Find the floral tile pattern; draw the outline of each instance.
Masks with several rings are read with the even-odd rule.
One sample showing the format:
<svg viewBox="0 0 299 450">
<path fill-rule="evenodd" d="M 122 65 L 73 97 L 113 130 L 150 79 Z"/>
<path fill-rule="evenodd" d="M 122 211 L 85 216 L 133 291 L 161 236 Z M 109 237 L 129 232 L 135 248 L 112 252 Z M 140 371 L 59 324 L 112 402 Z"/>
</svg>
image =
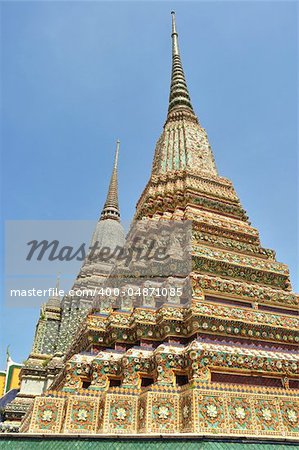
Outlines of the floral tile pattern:
<svg viewBox="0 0 299 450">
<path fill-rule="evenodd" d="M 288 433 L 292 433 L 290 434 L 295 435 L 299 432 L 299 404 L 294 401 L 281 400 L 280 403 L 280 409 L 284 426 L 288 431 Z"/>
<path fill-rule="evenodd" d="M 228 408 L 229 424 L 229 428 L 233 431 L 245 433 L 243 432 L 251 432 L 252 434 L 253 428 L 252 414 L 250 402 L 244 397 L 233 397 L 228 399 Z"/>
<path fill-rule="evenodd" d="M 106 397 L 106 401 L 104 417 L 104 426 L 103 431 L 106 432 L 129 433 L 133 433 L 137 431 L 137 407 L 138 397 L 130 395 L 121 395 L 108 393 Z"/>
<path fill-rule="evenodd" d="M 62 422 L 65 402 L 65 399 L 57 398 L 48 398 L 42 397 L 35 400 L 30 426 L 30 432 L 43 433 L 59 433 L 61 429 Z"/>
<path fill-rule="evenodd" d="M 98 424 L 99 398 L 93 397 L 72 396 L 69 398 L 68 405 L 66 415 L 64 432 L 69 433 L 96 433 Z"/>
<path fill-rule="evenodd" d="M 224 428 L 225 423 L 224 418 L 224 399 L 220 396 L 198 395 L 197 400 L 197 404 L 199 423 L 199 429 L 203 431 L 209 430 L 211 431 L 219 429 Z"/>
<path fill-rule="evenodd" d="M 267 400 L 259 399 L 254 402 L 255 413 L 257 421 L 257 430 L 261 432 L 266 434 L 269 432 L 279 432 L 279 419 L 276 402 L 273 400 Z"/>
</svg>

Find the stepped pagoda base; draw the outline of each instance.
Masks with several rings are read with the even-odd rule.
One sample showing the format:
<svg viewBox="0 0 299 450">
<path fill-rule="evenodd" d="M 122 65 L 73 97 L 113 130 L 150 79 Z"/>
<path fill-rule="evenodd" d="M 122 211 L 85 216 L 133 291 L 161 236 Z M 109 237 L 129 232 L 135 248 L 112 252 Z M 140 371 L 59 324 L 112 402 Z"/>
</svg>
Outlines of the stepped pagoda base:
<svg viewBox="0 0 299 450">
<path fill-rule="evenodd" d="M 69 434 L 116 435 L 131 434 L 151 436 L 170 433 L 182 437 L 189 433 L 201 436 L 217 435 L 237 438 L 237 437 L 282 439 L 299 440 L 298 418 L 299 400 L 298 390 L 288 389 L 282 392 L 281 389 L 249 386 L 226 385 L 201 381 L 194 381 L 180 387 L 159 386 L 155 384 L 143 389 L 113 387 L 104 392 L 92 393 L 81 395 L 77 393 L 50 391 L 44 397 L 36 397 L 33 408 L 23 422 L 20 431 L 35 434 Z"/>
</svg>

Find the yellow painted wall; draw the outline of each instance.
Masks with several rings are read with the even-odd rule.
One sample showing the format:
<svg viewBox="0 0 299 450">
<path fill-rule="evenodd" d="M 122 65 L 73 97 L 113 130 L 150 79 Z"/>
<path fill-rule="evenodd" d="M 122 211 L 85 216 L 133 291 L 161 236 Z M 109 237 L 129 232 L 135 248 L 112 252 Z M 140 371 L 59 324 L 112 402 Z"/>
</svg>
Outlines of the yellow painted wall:
<svg viewBox="0 0 299 450">
<path fill-rule="evenodd" d="M 5 383 L 6 377 L 6 373 L 2 373 L 4 372 L 0 373 L 0 396 L 1 398 L 4 394 Z"/>
<path fill-rule="evenodd" d="M 11 363 L 13 364 L 8 364 L 8 368 L 6 372 L 0 372 L 0 398 L 10 390 L 13 389 L 18 389 L 20 386 L 20 382 L 19 377 L 22 366 L 18 365 L 19 364 Z M 7 382 L 8 384 L 9 385 L 5 386 Z"/>
<path fill-rule="evenodd" d="M 20 387 L 20 383 L 19 376 L 21 369 L 20 367 L 14 367 L 12 370 L 12 374 L 10 384 L 7 388 L 7 391 L 11 389 L 16 389 Z"/>
</svg>

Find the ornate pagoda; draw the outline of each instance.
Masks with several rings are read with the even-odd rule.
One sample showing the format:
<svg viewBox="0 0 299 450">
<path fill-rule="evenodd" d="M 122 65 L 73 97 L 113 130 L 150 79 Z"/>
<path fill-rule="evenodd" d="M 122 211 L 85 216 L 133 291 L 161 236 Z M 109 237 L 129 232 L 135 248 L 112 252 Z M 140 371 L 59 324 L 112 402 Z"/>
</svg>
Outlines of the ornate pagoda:
<svg viewBox="0 0 299 450">
<path fill-rule="evenodd" d="M 217 436 L 294 440 L 299 438 L 299 394 L 298 375 L 299 357 L 296 351 L 299 341 L 297 313 L 299 298 L 291 289 L 288 266 L 276 261 L 275 252 L 261 246 L 258 230 L 251 225 L 230 180 L 219 175 L 206 132 L 200 124 L 192 106 L 181 61 L 174 13 L 172 13 L 172 70 L 168 113 L 164 128 L 156 146 L 151 176 L 137 204 L 135 221 L 161 223 L 189 221 L 192 226 L 191 256 L 193 263 L 187 276 L 170 277 L 172 286 L 181 282 L 183 295 L 179 300 L 148 304 L 146 299 L 103 310 L 100 303 L 91 311 L 83 322 L 64 358 L 63 367 L 47 391 L 36 397 L 21 425 L 21 432 L 48 434 L 92 434 L 117 436 L 121 434 L 140 435 Z"/>
<path fill-rule="evenodd" d="M 90 310 L 93 300 L 89 295 L 81 297 L 77 295 L 71 296 L 65 295 L 62 300 L 59 296 L 59 279 L 57 281 L 54 293 L 41 308 L 40 315 L 37 323 L 32 350 L 23 367 L 20 374 L 20 391 L 14 400 L 6 405 L 4 413 L 5 421 L 2 429 L 6 431 L 19 426 L 20 422 L 36 395 L 42 394 L 50 385 L 56 376 L 64 366 L 64 357 L 80 325 Z M 112 172 L 105 202 L 91 239 L 90 248 L 96 243 L 100 246 L 107 246 L 112 249 L 118 246 L 123 246 L 125 238 L 124 228 L 120 222 L 120 211 L 118 199 L 118 161 L 120 144 L 117 140 Z M 88 293 L 101 286 L 112 270 L 113 262 L 100 262 L 87 256 L 72 287 L 73 292 Z"/>
</svg>

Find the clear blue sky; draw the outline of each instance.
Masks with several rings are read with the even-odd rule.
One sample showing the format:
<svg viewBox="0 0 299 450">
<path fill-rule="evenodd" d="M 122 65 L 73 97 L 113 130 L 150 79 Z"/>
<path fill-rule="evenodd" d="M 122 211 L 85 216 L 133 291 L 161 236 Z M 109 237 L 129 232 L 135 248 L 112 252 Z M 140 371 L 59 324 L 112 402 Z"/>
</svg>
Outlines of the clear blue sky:
<svg viewBox="0 0 299 450">
<path fill-rule="evenodd" d="M 156 2 L 2 2 L 2 127 L 4 219 L 96 219 L 102 207 L 110 173 L 116 137 L 121 139 L 119 181 L 122 216 L 127 222 L 132 218 L 136 202 L 148 179 L 155 145 L 166 116 L 171 65 L 170 10 L 176 9 L 182 59 L 193 104 L 202 124 L 207 130 L 220 173 L 232 179 L 243 204 L 255 226 L 260 229 L 263 246 L 276 249 L 278 260 L 289 264 L 294 288 L 298 291 L 297 273 L 297 116 L 296 57 L 297 7 L 295 2 Z M 8 343 L 14 360 L 23 361 L 30 352 L 38 310 L 25 308 L 19 310 L 3 307 L 1 335 L 2 350 L 0 368 L 4 368 L 5 348 Z"/>
</svg>

